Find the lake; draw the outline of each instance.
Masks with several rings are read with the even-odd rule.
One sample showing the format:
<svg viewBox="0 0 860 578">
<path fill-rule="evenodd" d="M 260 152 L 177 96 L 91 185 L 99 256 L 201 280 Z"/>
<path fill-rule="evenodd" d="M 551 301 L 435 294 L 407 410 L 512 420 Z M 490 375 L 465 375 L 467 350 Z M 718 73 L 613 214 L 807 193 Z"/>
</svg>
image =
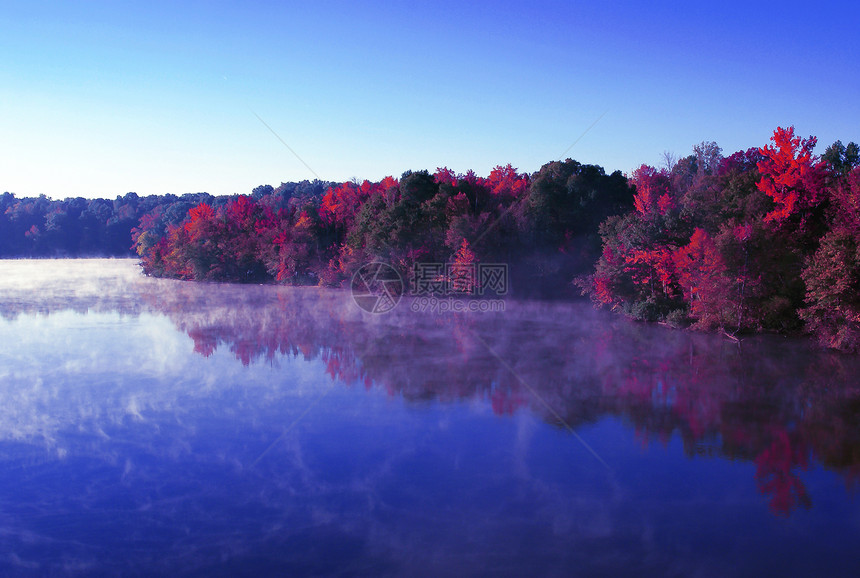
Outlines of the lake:
<svg viewBox="0 0 860 578">
<path fill-rule="evenodd" d="M 385 314 L 366 313 L 347 291 L 267 286 L 216 285 L 144 278 L 131 260 L 0 261 L 0 575 L 60 575 L 611 576 L 860 576 L 860 360 L 821 350 L 807 341 L 760 335 L 735 343 L 721 337 L 634 323 L 584 304 L 506 300 L 503 312 L 414 312 L 407 298 Z"/>
</svg>

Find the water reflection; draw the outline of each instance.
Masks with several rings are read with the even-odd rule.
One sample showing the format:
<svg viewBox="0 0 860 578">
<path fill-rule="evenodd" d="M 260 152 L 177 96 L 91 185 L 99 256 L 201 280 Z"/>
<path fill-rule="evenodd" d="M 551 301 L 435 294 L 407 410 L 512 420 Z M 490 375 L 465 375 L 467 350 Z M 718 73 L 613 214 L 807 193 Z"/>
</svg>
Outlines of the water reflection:
<svg viewBox="0 0 860 578">
<path fill-rule="evenodd" d="M 146 303 L 165 314 L 194 341 L 196 352 L 207 355 L 224 346 L 243 364 L 274 359 L 279 353 L 321 359 L 332 379 L 378 387 L 409 400 L 488 400 L 494 412 L 503 416 L 525 406 L 551 423 L 577 428 L 613 414 L 633 425 L 641 438 L 668 441 L 673 434 L 680 434 L 686 454 L 751 461 L 756 466 L 756 481 L 774 513 L 784 515 L 799 507 L 809 507 L 812 500 L 797 474 L 818 462 L 837 472 L 853 487 L 860 478 L 860 365 L 856 359 L 811 348 L 804 342 L 765 337 L 747 339 L 740 345 L 710 335 L 693 335 L 607 318 L 580 304 L 509 303 L 505 314 L 419 315 L 403 307 L 388 316 L 363 315 L 340 294 L 310 290 L 239 289 L 221 286 L 204 289 L 187 284 L 172 293 L 146 292 Z"/>
<path fill-rule="evenodd" d="M 143 279 L 129 262 L 94 262 L 92 267 L 56 262 L 51 274 L 30 262 L 0 263 L 0 339 L 0 459 L 0 540 L 22 563 L 0 562 L 21 569 L 53 548 L 68 567 L 50 566 L 62 572 L 127 572 L 122 556 L 154 568 L 230 574 L 214 557 L 253 564 L 286 563 L 280 551 L 288 541 L 292 571 L 329 574 L 349 560 L 355 573 L 403 573 L 421 559 L 426 574 L 448 571 L 455 562 L 462 574 L 481 574 L 489 557 L 512 574 L 526 570 L 510 559 L 523 535 L 535 536 L 527 564 L 539 574 L 565 570 L 572 563 L 605 573 L 640 559 L 652 559 L 644 574 L 697 573 L 699 560 L 686 565 L 653 542 L 674 523 L 658 523 L 672 498 L 652 498 L 676 485 L 677 463 L 645 484 L 629 464 L 640 462 L 612 442 L 614 422 L 633 429 L 643 448 L 679 445 L 686 459 L 747 466 L 742 472 L 779 519 L 827 504 L 827 496 L 809 489 L 808 475 L 823 466 L 852 489 L 860 478 L 860 366 L 857 359 L 817 350 L 804 342 L 764 336 L 736 344 L 719 338 L 630 323 L 592 310 L 588 305 L 508 302 L 504 314 L 416 314 L 403 304 L 388 315 L 367 315 L 341 293 L 323 290 L 199 284 Z M 493 550 L 462 566 L 478 536 L 494 536 Z M 599 457 L 582 450 L 575 465 L 550 455 L 583 442 Z M 604 554 L 560 552 L 574 535 Z M 104 542 L 109 535 L 137 536 L 133 556 L 124 544 Z M 445 545 L 431 562 L 420 544 Z M 497 416 L 493 428 L 479 419 L 483 407 Z M 607 562 L 608 551 L 617 556 L 620 543 L 630 558 Z M 500 451 L 495 435 L 510 441 L 511 454 Z M 471 408 L 479 418 L 457 417 L 459 408 Z M 716 498 L 710 512 L 732 507 Z M 117 530 L 117 517 L 128 517 L 128 527 Z M 699 480 L 704 489 L 719 483 Z"/>
<path fill-rule="evenodd" d="M 377 388 L 410 401 L 487 401 L 495 414 L 507 416 L 524 407 L 559 427 L 579 428 L 611 414 L 634 426 L 639 438 L 668 441 L 673 434 L 682 437 L 685 454 L 749 461 L 756 465 L 756 481 L 774 513 L 786 515 L 798 507 L 809 507 L 812 500 L 797 474 L 817 462 L 839 473 L 851 487 L 860 479 L 860 367 L 857 359 L 811 348 L 804 342 L 765 337 L 747 339 L 740 345 L 707 335 L 694 335 L 624 321 L 595 312 L 584 304 L 509 303 L 505 313 L 431 315 L 412 312 L 407 304 L 386 315 L 364 314 L 345 294 L 313 288 L 297 289 L 253 286 L 207 285 L 143 279 L 124 261 L 101 263 L 98 276 L 86 278 L 80 268 L 47 275 L 37 262 L 20 262 L 23 276 L 7 276 L 0 311 L 6 319 L 33 312 L 48 314 L 59 311 L 114 311 L 126 315 L 161 313 L 193 340 L 194 351 L 207 358 L 221 347 L 243 364 L 275 362 L 282 355 L 322 361 L 331 380 Z M 39 292 L 30 291 L 21 278 L 40 285 Z"/>
</svg>

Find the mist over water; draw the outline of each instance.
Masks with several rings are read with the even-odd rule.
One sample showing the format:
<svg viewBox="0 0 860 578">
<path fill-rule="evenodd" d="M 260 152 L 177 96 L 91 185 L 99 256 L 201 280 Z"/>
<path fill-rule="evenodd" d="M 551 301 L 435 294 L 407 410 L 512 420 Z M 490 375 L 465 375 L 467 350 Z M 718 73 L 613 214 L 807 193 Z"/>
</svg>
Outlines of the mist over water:
<svg viewBox="0 0 860 578">
<path fill-rule="evenodd" d="M 851 575 L 860 565 L 854 542 L 860 533 L 860 388 L 858 359 L 819 350 L 807 341 L 761 336 L 735 343 L 721 338 L 629 322 L 584 305 L 507 300 L 504 313 L 415 313 L 406 301 L 382 316 L 359 309 L 348 292 L 306 288 L 191 283 L 143 278 L 133 260 L 76 261 L 0 261 L 0 568 L 4 575 L 291 575 L 770 575 Z"/>
</svg>

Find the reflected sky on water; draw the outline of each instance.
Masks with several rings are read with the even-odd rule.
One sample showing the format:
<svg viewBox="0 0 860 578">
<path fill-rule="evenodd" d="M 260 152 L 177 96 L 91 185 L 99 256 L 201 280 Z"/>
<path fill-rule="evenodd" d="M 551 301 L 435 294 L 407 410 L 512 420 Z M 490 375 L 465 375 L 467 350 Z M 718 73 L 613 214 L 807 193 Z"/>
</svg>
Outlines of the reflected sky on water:
<svg viewBox="0 0 860 578">
<path fill-rule="evenodd" d="M 133 261 L 0 261 L 0 569 L 4 575 L 237 575 L 441 575 L 854 575 L 859 568 L 860 391 L 858 359 L 819 350 L 805 341 L 761 335 L 736 344 L 721 338 L 629 322 L 585 305 L 507 301 L 504 313 L 415 314 L 405 302 L 386 315 L 371 315 L 356 307 L 348 293 L 321 289 L 200 284 L 142 278 Z"/>
</svg>

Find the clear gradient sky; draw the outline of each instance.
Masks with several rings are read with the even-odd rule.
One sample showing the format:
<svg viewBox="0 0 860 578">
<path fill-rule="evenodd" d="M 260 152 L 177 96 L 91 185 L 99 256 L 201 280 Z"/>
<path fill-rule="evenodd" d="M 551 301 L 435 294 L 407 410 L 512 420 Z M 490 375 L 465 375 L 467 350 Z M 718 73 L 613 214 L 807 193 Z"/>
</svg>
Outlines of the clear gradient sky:
<svg viewBox="0 0 860 578">
<path fill-rule="evenodd" d="M 857 2 L 814 3 L 806 2 L 482 2 L 444 1 L 344 2 L 44 2 L 0 2 L 0 190 L 25 195 L 112 197 L 134 191 L 141 195 L 206 191 L 213 194 L 247 193 L 256 185 L 318 177 L 329 180 L 370 179 L 440 166 L 487 175 L 494 165 L 510 163 L 528 173 L 561 156 L 628 172 L 642 163 L 659 164 L 664 150 L 685 156 L 696 142 L 713 139 L 728 153 L 765 144 L 776 126 L 795 125 L 799 134 L 819 136 L 819 153 L 835 139 L 860 141 L 860 12 Z M 311 168 L 299 161 L 259 119 L 273 129 Z M 600 119 L 568 152 L 564 153 L 596 120 Z"/>
</svg>

